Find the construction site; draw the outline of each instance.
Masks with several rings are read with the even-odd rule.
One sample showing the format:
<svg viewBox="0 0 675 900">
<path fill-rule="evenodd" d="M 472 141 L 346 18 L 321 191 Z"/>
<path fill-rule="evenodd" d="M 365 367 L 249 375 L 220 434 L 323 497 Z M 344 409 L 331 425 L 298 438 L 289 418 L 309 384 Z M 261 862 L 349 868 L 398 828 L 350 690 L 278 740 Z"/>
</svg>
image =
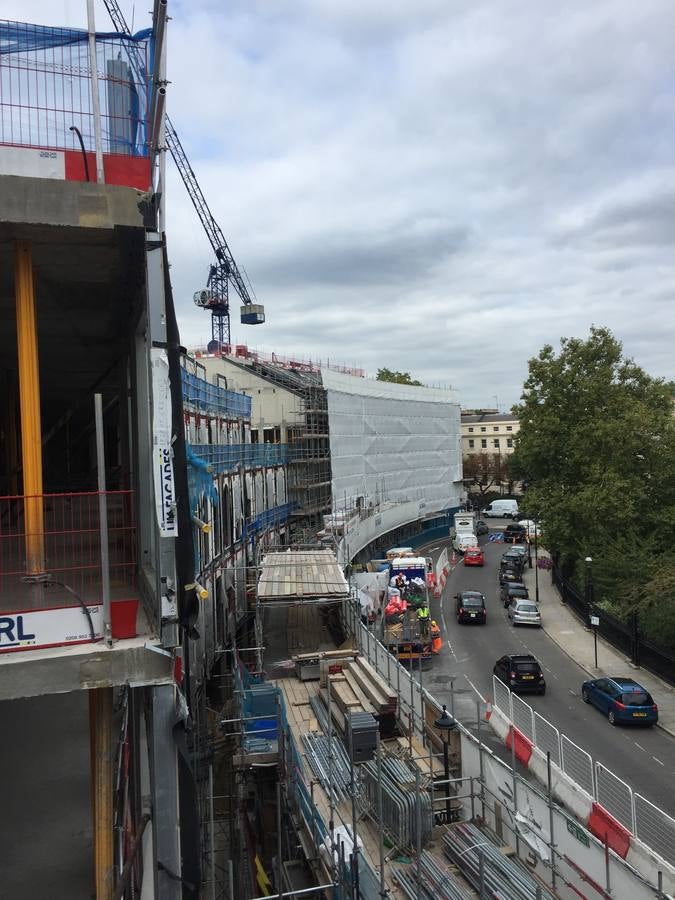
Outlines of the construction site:
<svg viewBox="0 0 675 900">
<path fill-rule="evenodd" d="M 433 665 L 434 633 L 429 617 L 430 584 L 442 603 L 448 552 L 432 564 L 425 554 L 433 541 L 445 539 L 463 492 L 459 398 L 455 390 L 369 380 L 361 369 L 261 354 L 231 341 L 230 316 L 236 294 L 241 325 L 263 325 L 266 311 L 238 268 L 166 110 L 168 3 L 155 0 L 148 28 L 132 34 L 116 0 L 104 0 L 113 28 L 94 21 L 91 2 L 82 29 L 0 21 L 0 254 L 4 262 L 1 284 L 0 397 L 0 699 L 5 727 L 1 763 L 8 777 L 0 836 L 6 855 L 1 894 L 16 900 L 228 900 L 504 897 L 518 899 L 582 896 L 662 897 L 675 891 L 674 868 L 638 840 L 620 854 L 619 830 L 608 812 L 603 835 L 589 826 L 591 796 L 575 783 L 553 741 L 537 746 L 533 711 L 495 681 L 492 702 L 478 694 L 469 720 L 456 714 L 452 689 L 447 709 L 424 686 L 424 664 Z M 181 345 L 170 273 L 171 230 L 165 207 L 167 157 L 172 158 L 215 256 L 193 301 L 211 317 L 211 341 L 202 352 Z M 409 608 L 386 610 L 405 573 Z M 486 745 L 485 735 L 498 733 L 506 748 L 499 755 Z"/>
</svg>

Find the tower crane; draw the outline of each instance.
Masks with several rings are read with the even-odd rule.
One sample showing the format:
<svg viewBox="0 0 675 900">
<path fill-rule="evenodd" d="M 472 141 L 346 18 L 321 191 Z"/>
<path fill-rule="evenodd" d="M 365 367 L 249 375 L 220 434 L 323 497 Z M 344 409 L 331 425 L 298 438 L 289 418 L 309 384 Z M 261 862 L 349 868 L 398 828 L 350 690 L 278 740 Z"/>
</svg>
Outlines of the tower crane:
<svg viewBox="0 0 675 900">
<path fill-rule="evenodd" d="M 195 292 L 193 299 L 197 306 L 212 311 L 212 341 L 208 349 L 220 349 L 231 344 L 229 290 L 231 285 L 241 301 L 240 315 L 242 324 L 262 324 L 265 320 L 264 305 L 254 302 L 255 296 L 252 286 L 253 299 L 236 263 L 222 231 L 208 205 L 176 131 L 168 115 L 165 115 L 165 141 L 216 257 L 216 261 L 210 267 L 206 288 Z M 131 32 L 116 0 L 104 0 L 106 8 L 117 31 L 126 34 Z M 131 57 L 141 81 L 145 80 L 144 68 L 132 52 Z"/>
</svg>

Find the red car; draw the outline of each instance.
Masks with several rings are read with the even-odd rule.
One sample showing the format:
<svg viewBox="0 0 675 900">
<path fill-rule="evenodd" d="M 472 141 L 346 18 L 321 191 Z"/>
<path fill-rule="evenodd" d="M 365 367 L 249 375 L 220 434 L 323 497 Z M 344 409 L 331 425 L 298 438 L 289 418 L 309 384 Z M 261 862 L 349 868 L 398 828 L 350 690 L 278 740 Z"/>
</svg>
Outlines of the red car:
<svg viewBox="0 0 675 900">
<path fill-rule="evenodd" d="M 484 554 L 482 549 L 478 548 L 470 548 L 465 551 L 464 558 L 464 566 L 484 566 Z"/>
</svg>

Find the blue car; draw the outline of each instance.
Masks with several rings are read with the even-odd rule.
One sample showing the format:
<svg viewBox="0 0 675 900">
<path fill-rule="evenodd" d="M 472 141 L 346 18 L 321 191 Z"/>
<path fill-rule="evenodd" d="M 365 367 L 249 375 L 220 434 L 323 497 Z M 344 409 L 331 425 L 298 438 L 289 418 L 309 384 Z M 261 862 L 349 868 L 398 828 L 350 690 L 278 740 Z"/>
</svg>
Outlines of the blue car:
<svg viewBox="0 0 675 900">
<path fill-rule="evenodd" d="M 627 723 L 653 726 L 658 720 L 658 708 L 648 691 L 633 679 L 624 677 L 605 677 L 584 682 L 582 686 L 582 699 L 587 703 L 593 704 L 606 715 L 610 724 Z"/>
</svg>

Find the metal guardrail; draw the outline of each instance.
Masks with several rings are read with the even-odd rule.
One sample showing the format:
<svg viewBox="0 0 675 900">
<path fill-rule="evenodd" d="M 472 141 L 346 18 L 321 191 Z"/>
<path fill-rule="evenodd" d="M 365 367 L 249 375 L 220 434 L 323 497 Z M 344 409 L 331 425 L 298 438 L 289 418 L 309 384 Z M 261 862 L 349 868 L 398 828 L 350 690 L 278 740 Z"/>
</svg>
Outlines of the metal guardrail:
<svg viewBox="0 0 675 900">
<path fill-rule="evenodd" d="M 561 759 L 563 771 L 567 774 L 592 797 L 596 797 L 592 756 L 585 751 L 565 735 L 561 735 Z"/>
<path fill-rule="evenodd" d="M 501 711 L 512 724 L 530 738 L 534 746 L 543 753 L 551 752 L 551 762 L 556 765 L 594 800 L 602 806 L 637 838 L 670 864 L 675 864 L 675 819 L 640 795 L 633 792 L 632 788 L 610 770 L 598 762 L 594 762 L 590 754 L 563 734 L 519 697 L 514 694 L 497 677 L 493 675 L 493 706 Z"/>
</svg>

